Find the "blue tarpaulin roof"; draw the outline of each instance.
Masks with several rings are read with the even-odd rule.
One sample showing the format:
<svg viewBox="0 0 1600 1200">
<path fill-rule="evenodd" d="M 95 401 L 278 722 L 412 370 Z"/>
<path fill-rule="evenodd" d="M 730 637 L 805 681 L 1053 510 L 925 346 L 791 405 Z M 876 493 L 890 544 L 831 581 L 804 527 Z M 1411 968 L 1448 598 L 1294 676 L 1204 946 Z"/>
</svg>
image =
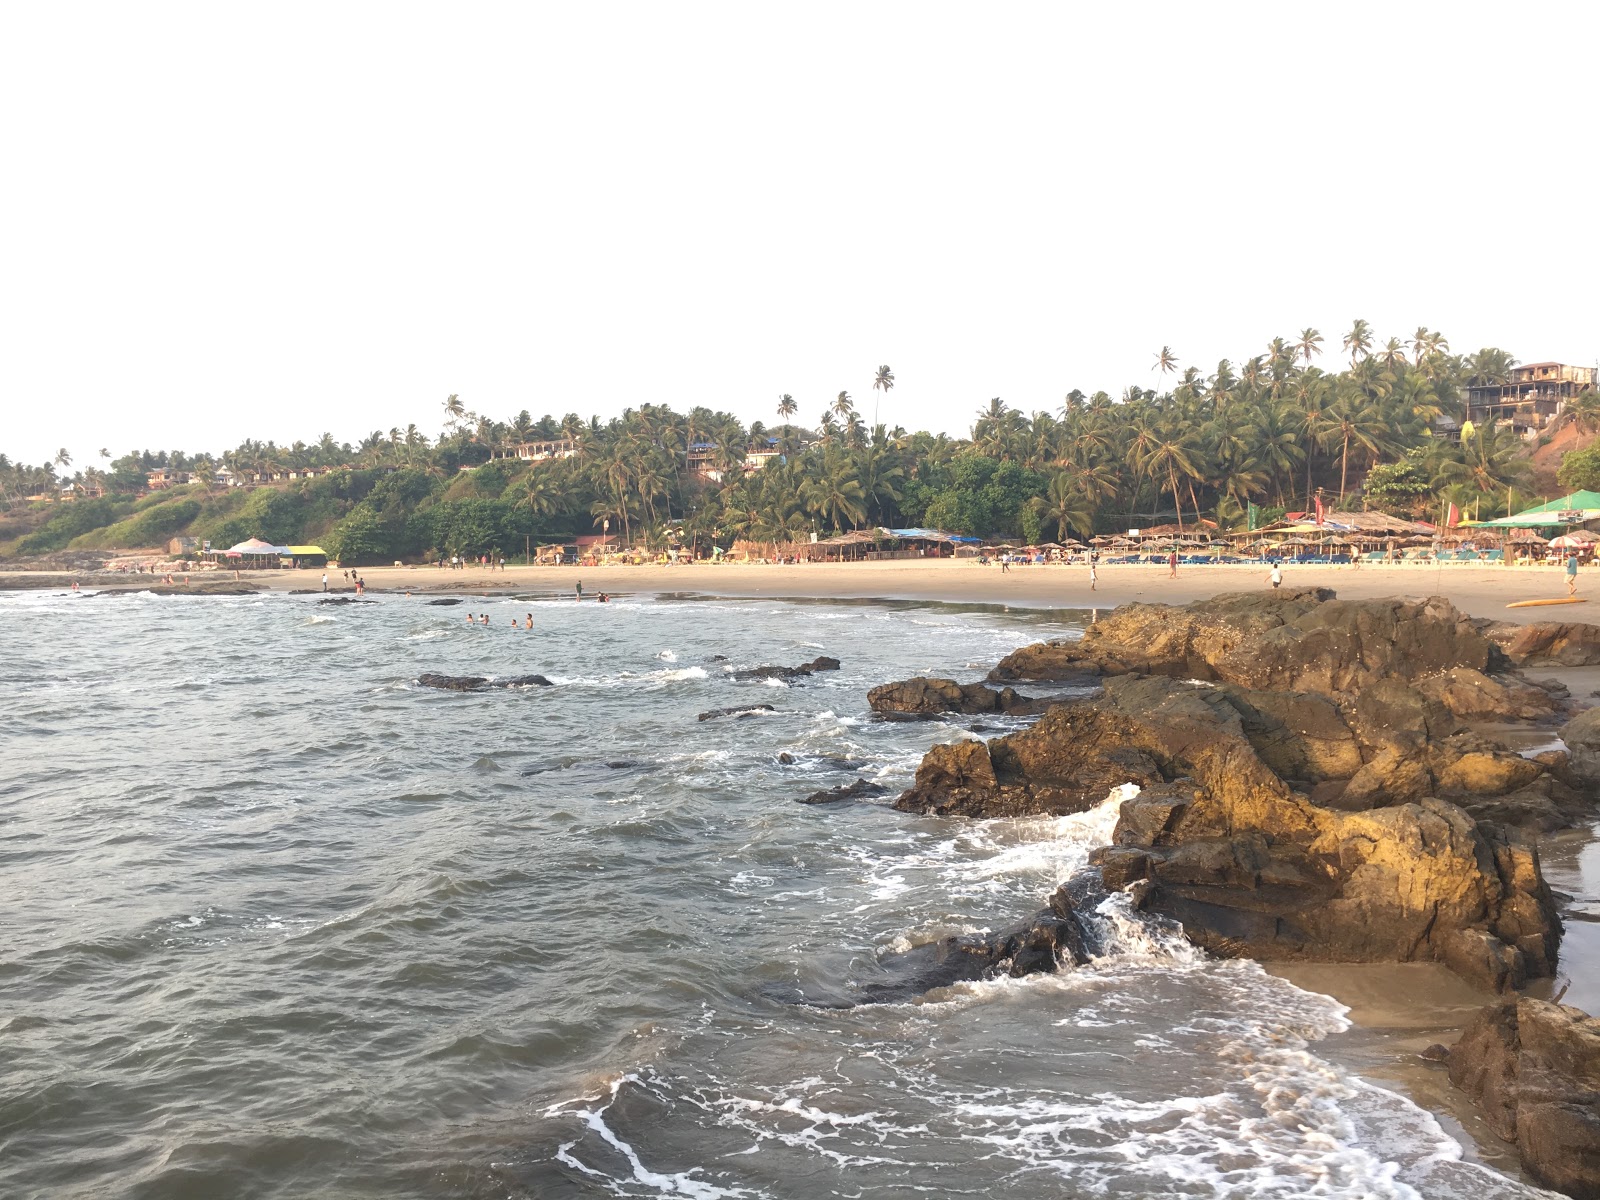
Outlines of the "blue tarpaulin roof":
<svg viewBox="0 0 1600 1200">
<path fill-rule="evenodd" d="M 909 528 L 907 529 L 888 529 L 887 531 L 891 536 L 904 540 L 930 540 L 947 541 L 957 543 L 980 543 L 982 539 L 950 534 L 938 530 L 919 528 Z"/>
</svg>

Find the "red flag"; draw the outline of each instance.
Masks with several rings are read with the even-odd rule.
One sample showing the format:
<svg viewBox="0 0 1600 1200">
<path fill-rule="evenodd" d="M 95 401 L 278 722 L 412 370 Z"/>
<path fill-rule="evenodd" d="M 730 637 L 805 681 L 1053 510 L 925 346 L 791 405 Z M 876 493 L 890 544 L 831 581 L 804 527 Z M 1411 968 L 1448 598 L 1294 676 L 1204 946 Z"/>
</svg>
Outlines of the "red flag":
<svg viewBox="0 0 1600 1200">
<path fill-rule="evenodd" d="M 1315 523 L 1318 528 L 1322 527 L 1324 523 L 1324 502 L 1322 496 L 1319 494 L 1315 496 Z"/>
<path fill-rule="evenodd" d="M 1446 527 L 1453 528 L 1459 525 L 1461 518 L 1461 514 L 1456 504 L 1452 502 L 1449 504 L 1446 519 Z"/>
</svg>

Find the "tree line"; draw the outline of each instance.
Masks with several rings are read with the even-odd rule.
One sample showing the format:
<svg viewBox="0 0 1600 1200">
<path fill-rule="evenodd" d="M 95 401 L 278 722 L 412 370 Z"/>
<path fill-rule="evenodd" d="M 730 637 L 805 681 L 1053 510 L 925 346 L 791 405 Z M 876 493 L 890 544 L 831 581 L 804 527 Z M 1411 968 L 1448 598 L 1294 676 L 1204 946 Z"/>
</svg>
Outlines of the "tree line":
<svg viewBox="0 0 1600 1200">
<path fill-rule="evenodd" d="M 33 467 L 0 458 L 0 505 L 71 483 L 105 491 L 96 527 L 58 513 L 16 547 L 26 552 L 72 544 L 109 546 L 116 538 L 188 531 L 221 544 L 234 535 L 323 543 L 352 562 L 505 551 L 609 528 L 628 544 L 794 542 L 853 528 L 919 526 L 1033 542 L 1168 521 L 1239 526 L 1253 506 L 1266 519 L 1286 509 L 1309 508 L 1319 488 L 1331 506 L 1362 504 L 1423 516 L 1447 501 L 1499 511 L 1513 503 L 1530 470 L 1521 440 L 1493 425 L 1456 437 L 1467 387 L 1506 382 L 1517 360 L 1497 347 L 1456 355 L 1443 335 L 1425 328 L 1380 343 L 1365 320 L 1357 320 L 1334 349 L 1316 328 L 1270 341 L 1262 353 L 1202 371 L 1165 346 L 1152 356 L 1150 386 L 1131 385 L 1119 394 L 1068 392 L 1059 408 L 1022 412 L 996 397 L 976 409 L 969 437 L 909 431 L 897 424 L 867 421 L 849 391 L 841 391 L 804 427 L 792 395 L 776 396 L 771 425 L 696 406 L 685 413 L 647 402 L 611 418 L 519 414 L 504 423 L 470 410 L 454 395 L 443 401 L 441 432 L 432 437 L 414 424 L 373 431 L 358 443 L 337 443 L 330 434 L 286 447 L 250 439 L 219 455 L 137 451 L 66 476 L 70 455 Z M 223 467 L 237 475 L 335 467 L 330 476 L 253 492 L 216 487 Z M 193 472 L 196 483 L 169 494 L 145 495 L 147 473 L 158 466 Z M 573 456 L 528 463 L 513 456 L 520 443 L 570 441 Z M 1600 425 L 1600 404 L 1590 392 L 1572 407 L 1573 418 Z M 869 386 L 889 403 L 895 374 L 882 365 Z M 760 470 L 745 471 L 752 448 L 778 451 Z"/>
</svg>

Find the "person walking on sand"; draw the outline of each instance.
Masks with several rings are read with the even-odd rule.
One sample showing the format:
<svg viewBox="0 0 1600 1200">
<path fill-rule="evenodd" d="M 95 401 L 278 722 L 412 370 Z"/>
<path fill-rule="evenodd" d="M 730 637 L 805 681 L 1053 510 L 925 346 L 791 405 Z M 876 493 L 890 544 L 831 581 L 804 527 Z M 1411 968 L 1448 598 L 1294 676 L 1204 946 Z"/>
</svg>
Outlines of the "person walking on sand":
<svg viewBox="0 0 1600 1200">
<path fill-rule="evenodd" d="M 328 575 L 326 571 L 323 571 L 321 579 L 323 593 L 328 593 Z"/>
<path fill-rule="evenodd" d="M 1269 580 L 1272 588 L 1276 590 L 1281 586 L 1282 580 L 1282 574 L 1280 564 L 1274 561 L 1269 577 Z"/>
<path fill-rule="evenodd" d="M 1174 549 L 1170 552 L 1168 561 L 1169 569 L 1169 578 L 1177 578 L 1178 558 L 1177 551 Z"/>
<path fill-rule="evenodd" d="M 1565 567 L 1568 596 L 1575 596 L 1576 592 L 1578 565 L 1577 553 L 1573 552 L 1568 555 Z"/>
<path fill-rule="evenodd" d="M 1096 590 L 1097 582 L 1097 564 L 1095 556 L 1090 556 L 1089 561 L 1089 575 L 1090 587 L 1092 592 Z"/>
</svg>

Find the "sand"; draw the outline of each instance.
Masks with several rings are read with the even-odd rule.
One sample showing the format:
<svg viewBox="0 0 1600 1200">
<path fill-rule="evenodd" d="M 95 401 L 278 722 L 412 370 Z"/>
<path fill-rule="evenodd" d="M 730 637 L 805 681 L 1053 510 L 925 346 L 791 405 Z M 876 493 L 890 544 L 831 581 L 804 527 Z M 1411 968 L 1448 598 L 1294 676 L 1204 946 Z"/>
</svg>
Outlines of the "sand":
<svg viewBox="0 0 1600 1200">
<path fill-rule="evenodd" d="M 893 599 L 985 603 L 1034 608 L 1107 609 L 1132 601 L 1182 604 L 1227 591 L 1267 589 L 1267 571 L 1259 566 L 1181 566 L 1175 579 L 1160 565 L 1101 566 L 1097 589 L 1090 592 L 1087 568 L 1079 565 L 981 566 L 971 560 L 901 561 L 796 565 L 722 564 L 574 567 L 508 566 L 506 570 L 444 569 L 429 566 L 361 568 L 370 591 L 499 592 L 567 597 L 581 579 L 586 595 L 690 592 L 735 597 Z M 1600 587 L 1594 588 L 1595 599 L 1581 604 L 1515 609 L 1505 607 L 1516 600 L 1565 597 L 1565 580 L 1559 566 L 1407 565 L 1335 567 L 1288 566 L 1284 570 L 1284 586 L 1327 586 L 1344 598 L 1445 595 L 1470 615 L 1515 621 L 1558 620 L 1600 621 Z M 274 590 L 318 590 L 320 570 L 242 572 L 245 586 Z M 0 587 L 68 587 L 73 577 L 59 573 L 0 572 Z M 78 575 L 85 588 L 160 588 L 160 576 Z M 193 589 L 210 591 L 232 581 L 232 572 L 204 571 L 191 574 Z M 329 570 L 331 588 L 342 591 L 347 585 L 338 569 Z M 1580 595 L 1589 590 L 1587 577 L 1580 575 Z"/>
</svg>

